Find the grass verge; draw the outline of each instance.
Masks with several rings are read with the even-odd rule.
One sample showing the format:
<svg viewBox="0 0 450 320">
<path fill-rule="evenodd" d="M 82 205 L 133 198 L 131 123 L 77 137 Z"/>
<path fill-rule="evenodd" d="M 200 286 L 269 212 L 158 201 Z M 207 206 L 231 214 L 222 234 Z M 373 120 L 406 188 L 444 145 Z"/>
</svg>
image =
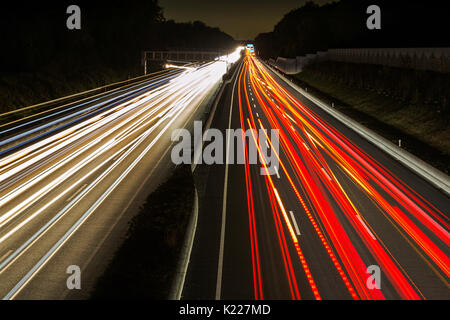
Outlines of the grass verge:
<svg viewBox="0 0 450 320">
<path fill-rule="evenodd" d="M 86 66 L 80 71 L 62 70 L 55 68 L 44 71 L 9 73 L 4 73 L 0 72 L 0 114 L 43 102 L 48 101 L 93 89 L 117 82 L 124 81 L 142 75 L 142 70 L 135 68 L 111 68 L 102 66 L 90 67 Z M 149 67 L 149 73 L 161 70 L 160 66 L 152 63 Z M 37 110 L 30 110 L 21 114 L 25 116 L 33 114 Z"/>
<path fill-rule="evenodd" d="M 450 132 L 449 119 L 445 115 L 436 113 L 427 106 L 399 101 L 388 96 L 370 90 L 353 88 L 333 80 L 327 79 L 311 70 L 306 70 L 292 77 L 296 83 L 302 87 L 307 87 L 309 92 L 330 104 L 334 101 L 335 108 L 396 144 L 401 138 L 401 147 L 447 174 L 450 174 Z"/>
</svg>

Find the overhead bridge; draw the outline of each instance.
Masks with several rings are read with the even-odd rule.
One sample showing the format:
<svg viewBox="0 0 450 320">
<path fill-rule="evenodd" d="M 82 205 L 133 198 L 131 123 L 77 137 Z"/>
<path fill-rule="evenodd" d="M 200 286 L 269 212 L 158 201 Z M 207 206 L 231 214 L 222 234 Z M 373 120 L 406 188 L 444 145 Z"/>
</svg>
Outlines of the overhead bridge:
<svg viewBox="0 0 450 320">
<path fill-rule="evenodd" d="M 197 62 L 212 61 L 221 56 L 227 55 L 227 51 L 216 51 L 194 50 L 170 50 L 166 51 L 142 51 L 142 64 L 147 71 L 146 66 L 148 61 L 163 61 L 186 62 L 186 63 L 193 62 Z"/>
</svg>

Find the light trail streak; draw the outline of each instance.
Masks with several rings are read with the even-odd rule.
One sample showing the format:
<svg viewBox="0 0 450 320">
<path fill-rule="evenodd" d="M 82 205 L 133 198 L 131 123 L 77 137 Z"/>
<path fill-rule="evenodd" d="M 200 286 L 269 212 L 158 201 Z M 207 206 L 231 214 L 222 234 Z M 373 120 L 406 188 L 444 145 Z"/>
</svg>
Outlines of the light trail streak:
<svg viewBox="0 0 450 320">
<path fill-rule="evenodd" d="M 245 156 L 245 173 L 247 197 L 247 203 L 249 218 L 250 236 L 252 260 L 252 264 L 254 288 L 254 295 L 256 300 L 263 299 L 261 272 L 258 244 L 255 222 L 255 215 L 251 182 L 246 139 L 244 133 L 245 126 L 242 116 L 240 116 L 240 121 L 242 132 L 243 149 Z M 241 79 L 245 78 L 246 70 L 245 66 L 246 62 L 244 62 L 244 65 L 239 76 L 238 87 L 239 114 L 242 115 L 241 83 Z"/>
</svg>

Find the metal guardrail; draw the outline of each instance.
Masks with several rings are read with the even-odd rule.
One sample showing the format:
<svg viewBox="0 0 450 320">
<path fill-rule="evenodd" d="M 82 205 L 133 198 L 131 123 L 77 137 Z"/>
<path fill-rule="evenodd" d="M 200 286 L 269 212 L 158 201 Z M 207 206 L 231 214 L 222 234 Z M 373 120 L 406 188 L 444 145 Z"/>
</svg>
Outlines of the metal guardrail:
<svg viewBox="0 0 450 320">
<path fill-rule="evenodd" d="M 99 95 L 104 91 L 115 88 L 119 86 L 127 83 L 131 85 L 137 83 L 135 82 L 144 78 L 148 78 L 167 71 L 163 70 L 157 72 L 117 82 L 95 88 L 86 91 L 80 92 L 70 95 L 47 101 L 29 106 L 17 109 L 0 114 L 0 118 L 4 117 L 18 113 L 28 110 L 34 109 L 38 109 L 57 103 L 62 102 L 81 97 L 88 95 L 90 99 L 94 96 L 89 95 L 100 91 Z"/>
</svg>

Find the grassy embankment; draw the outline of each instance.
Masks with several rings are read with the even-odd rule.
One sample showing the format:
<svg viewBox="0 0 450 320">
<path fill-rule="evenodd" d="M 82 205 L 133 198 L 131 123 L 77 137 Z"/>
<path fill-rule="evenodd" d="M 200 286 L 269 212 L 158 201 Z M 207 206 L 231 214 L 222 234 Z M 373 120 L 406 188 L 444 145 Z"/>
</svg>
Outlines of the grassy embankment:
<svg viewBox="0 0 450 320">
<path fill-rule="evenodd" d="M 97 66 L 94 68 L 87 68 L 81 71 L 53 70 L 34 72 L 6 73 L 0 75 L 0 114 L 36 104 L 66 96 L 122 81 L 142 75 L 142 70 L 112 68 Z M 150 72 L 154 72 L 160 69 L 158 65 L 154 65 Z M 33 114 L 34 110 L 30 110 L 26 115 Z"/>
<path fill-rule="evenodd" d="M 98 281 L 91 295 L 91 299 L 167 299 L 169 294 L 178 263 L 180 252 L 184 239 L 186 230 L 193 207 L 195 189 L 190 166 L 179 166 L 170 178 L 162 184 L 149 196 L 137 215 L 131 220 L 126 238 L 121 246 L 116 252 L 105 271 Z"/>
<path fill-rule="evenodd" d="M 337 109 L 395 143 L 400 139 L 403 148 L 446 173 L 450 174 L 450 75 L 432 72 L 400 69 L 380 66 L 333 62 L 323 62 L 306 67 L 304 71 L 294 76 L 295 81 L 300 85 L 329 103 L 334 102 Z"/>
</svg>

